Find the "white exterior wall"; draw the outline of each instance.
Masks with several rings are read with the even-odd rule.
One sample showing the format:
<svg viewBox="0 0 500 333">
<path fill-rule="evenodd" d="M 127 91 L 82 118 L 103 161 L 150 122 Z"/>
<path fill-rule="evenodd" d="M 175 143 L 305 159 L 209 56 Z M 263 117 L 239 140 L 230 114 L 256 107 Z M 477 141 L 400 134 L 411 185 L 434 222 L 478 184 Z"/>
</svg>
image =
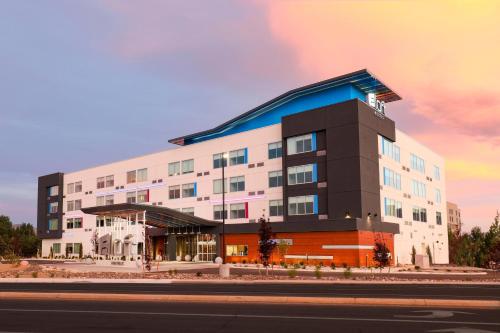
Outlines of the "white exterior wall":
<svg viewBox="0 0 500 333">
<path fill-rule="evenodd" d="M 449 259 L 448 252 L 447 216 L 446 201 L 445 172 L 445 163 L 443 158 L 399 130 L 396 130 L 396 143 L 400 148 L 400 162 L 396 162 L 388 156 L 382 154 L 381 142 L 379 139 L 379 153 L 381 157 L 379 162 L 381 190 L 381 214 L 383 221 L 388 222 L 398 223 L 400 227 L 400 233 L 395 235 L 394 239 L 395 255 L 399 264 L 411 264 L 411 256 L 412 246 L 414 246 L 417 254 L 426 254 L 426 247 L 429 246 L 432 254 L 434 263 L 443 264 L 448 263 Z M 402 202 L 403 218 L 399 218 L 385 215 L 384 202 L 385 197 Z M 384 166 L 401 175 L 401 191 L 384 184 Z M 412 194 L 412 179 L 422 182 L 426 185 L 426 198 L 420 198 Z M 412 153 L 425 160 L 425 174 L 412 169 L 410 158 Z M 413 206 L 418 206 L 427 209 L 427 222 L 413 221 Z M 436 212 L 442 212 L 442 225 L 436 225 Z M 439 167 L 441 176 L 439 180 L 435 179 L 434 172 L 434 165 Z M 441 203 L 436 202 L 435 189 L 439 189 L 441 193 Z M 403 170 L 403 166 L 410 169 L 410 171 Z M 410 195 L 412 198 L 405 197 L 405 194 Z M 427 177 L 432 178 L 431 182 Z"/>
<path fill-rule="evenodd" d="M 162 206 L 175 209 L 193 207 L 196 216 L 211 220 L 213 219 L 213 205 L 221 204 L 222 194 L 213 194 L 213 180 L 221 178 L 222 168 L 213 169 L 213 154 L 232 151 L 244 148 L 248 149 L 248 164 L 230 166 L 225 167 L 225 176 L 229 182 L 229 178 L 236 176 L 245 176 L 245 191 L 231 193 L 227 188 L 226 199 L 228 214 L 227 223 L 243 223 L 256 220 L 264 214 L 268 216 L 270 200 L 282 199 L 282 188 L 268 188 L 268 172 L 282 170 L 282 158 L 268 160 L 268 144 L 281 140 L 281 125 L 278 124 L 181 147 L 70 173 L 64 175 L 63 226 L 63 238 L 42 240 L 42 256 L 48 256 L 53 243 L 61 243 L 61 254 L 64 254 L 65 243 L 82 243 L 84 255 L 91 254 L 91 239 L 96 227 L 96 216 L 85 214 L 79 210 L 67 212 L 67 201 L 82 199 L 83 208 L 96 206 L 96 196 L 114 194 L 114 204 L 126 202 L 126 193 L 135 190 L 150 189 L 149 204 L 162 201 Z M 169 199 L 169 186 L 179 185 L 197 182 L 197 196 L 189 198 Z M 194 159 L 194 173 L 168 176 L 168 163 L 189 159 Z M 230 203 L 248 202 L 249 219 L 231 219 L 229 213 Z M 147 182 L 126 184 L 126 172 L 143 168 L 148 168 Z M 97 190 L 97 178 L 114 174 L 114 186 Z M 83 217 L 83 228 L 66 230 L 67 218 Z M 82 181 L 83 192 L 67 194 L 67 184 Z M 248 196 L 248 192 L 264 191 L 263 195 Z M 197 173 L 209 171 L 209 175 L 197 177 Z M 100 237 L 106 233 L 104 228 L 98 228 Z M 272 217 L 270 221 L 281 221 L 283 217 Z M 161 184 L 153 184 L 152 180 L 163 179 Z M 124 186 L 124 190 L 116 190 L 115 186 Z M 209 197 L 209 200 L 197 201 L 201 197 Z M 256 167 L 258 162 L 263 162 L 264 166 Z M 255 164 L 255 168 L 248 168 L 249 164 Z M 92 190 L 92 194 L 84 194 Z"/>
</svg>

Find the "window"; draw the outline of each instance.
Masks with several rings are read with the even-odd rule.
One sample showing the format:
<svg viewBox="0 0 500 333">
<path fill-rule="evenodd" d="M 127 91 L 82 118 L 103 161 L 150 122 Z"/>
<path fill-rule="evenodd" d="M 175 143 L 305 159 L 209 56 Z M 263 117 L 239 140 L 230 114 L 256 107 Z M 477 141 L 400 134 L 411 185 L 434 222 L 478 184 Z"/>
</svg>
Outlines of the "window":
<svg viewBox="0 0 500 333">
<path fill-rule="evenodd" d="M 442 225 L 442 216 L 441 212 L 436 212 L 436 224 L 438 225 Z"/>
<path fill-rule="evenodd" d="M 74 201 L 68 201 L 67 204 L 67 211 L 73 211 L 75 210 Z"/>
<path fill-rule="evenodd" d="M 418 171 L 422 173 L 425 173 L 425 161 L 421 158 L 413 154 L 411 154 L 411 159 L 410 163 L 411 165 L 411 169 Z"/>
<path fill-rule="evenodd" d="M 424 183 L 414 180 L 412 180 L 412 191 L 413 195 L 418 196 L 416 197 L 426 198 L 426 186 Z"/>
<path fill-rule="evenodd" d="M 126 199 L 127 201 L 125 202 L 130 203 L 136 203 L 136 192 L 127 192 L 126 195 Z"/>
<path fill-rule="evenodd" d="M 96 206 L 101 206 L 105 205 L 105 196 L 100 196 L 96 197 Z"/>
<path fill-rule="evenodd" d="M 114 185 L 114 175 L 108 175 L 110 176 L 106 176 L 105 179 L 106 184 L 104 185 L 107 187 L 113 187 Z"/>
<path fill-rule="evenodd" d="M 140 203 L 144 203 L 149 201 L 149 197 L 148 190 L 142 190 L 137 192 L 137 202 Z"/>
<path fill-rule="evenodd" d="M 137 182 L 143 182 L 147 181 L 148 176 L 147 175 L 147 168 L 145 168 L 137 170 Z"/>
<path fill-rule="evenodd" d="M 82 181 L 78 181 L 80 182 L 75 182 L 74 189 L 75 189 L 75 193 L 83 192 L 82 191 Z"/>
<path fill-rule="evenodd" d="M 413 219 L 414 221 L 427 222 L 427 216 L 426 209 L 424 208 L 414 206 L 413 209 Z"/>
<path fill-rule="evenodd" d="M 279 171 L 275 171 L 269 172 L 269 187 L 271 188 L 276 187 L 280 187 L 283 185 L 283 181 L 282 172 L 280 169 Z"/>
<path fill-rule="evenodd" d="M 384 170 L 384 185 L 386 185 L 392 187 L 396 189 L 401 190 L 401 175 L 385 167 L 384 166 L 383 172 Z"/>
<path fill-rule="evenodd" d="M 79 254 L 81 250 L 81 245 L 82 247 L 81 243 L 73 243 L 73 254 Z"/>
<path fill-rule="evenodd" d="M 226 245 L 226 255 L 229 256 L 247 256 L 248 254 L 248 246 L 246 245 Z"/>
<path fill-rule="evenodd" d="M 442 199 L 441 198 L 441 193 L 439 189 L 435 189 L 435 199 L 436 203 L 441 203 Z"/>
<path fill-rule="evenodd" d="M 169 199 L 176 199 L 180 198 L 180 186 L 178 185 L 174 186 L 169 186 Z"/>
<path fill-rule="evenodd" d="M 213 168 L 221 168 L 222 166 L 223 160 L 224 162 L 224 166 L 227 166 L 227 155 L 224 159 L 224 153 L 213 154 Z"/>
<path fill-rule="evenodd" d="M 230 207 L 230 218 L 233 219 L 246 218 L 246 207 L 245 203 L 240 203 L 236 204 L 231 204 Z"/>
<path fill-rule="evenodd" d="M 75 210 L 80 210 L 82 207 L 82 203 L 81 199 L 76 200 L 74 202 L 74 206 Z"/>
<path fill-rule="evenodd" d="M 189 159 L 191 160 L 186 160 L 182 161 L 182 172 L 183 174 L 190 173 L 194 172 L 194 159 Z"/>
<path fill-rule="evenodd" d="M 440 174 L 440 168 L 438 166 L 434 166 L 434 178 L 435 180 L 439 180 L 441 179 Z"/>
<path fill-rule="evenodd" d="M 223 189 L 222 190 L 223 182 L 222 184 L 222 179 L 217 179 L 213 180 L 213 193 L 216 194 L 221 194 Z M 227 194 L 228 191 L 227 180 L 226 178 L 226 182 L 224 185 L 224 190 Z"/>
<path fill-rule="evenodd" d="M 180 175 L 180 162 L 173 162 L 168 164 L 168 174 L 169 176 Z"/>
<path fill-rule="evenodd" d="M 101 177 L 97 178 L 97 189 L 101 189 L 105 187 L 105 177 Z"/>
<path fill-rule="evenodd" d="M 279 142 L 271 143 L 268 146 L 268 157 L 269 159 L 273 159 L 282 157 L 282 143 L 280 140 Z"/>
<path fill-rule="evenodd" d="M 182 196 L 183 198 L 190 197 L 195 197 L 196 195 L 196 183 L 190 183 L 188 184 L 183 184 L 182 187 Z"/>
<path fill-rule="evenodd" d="M 385 138 L 386 137 L 381 137 L 381 146 L 382 154 L 389 157 L 395 161 L 400 162 L 400 147 L 391 141 Z"/>
<path fill-rule="evenodd" d="M 73 254 L 73 243 L 67 243 L 66 246 L 66 253 L 69 254 Z"/>
<path fill-rule="evenodd" d="M 310 183 L 314 182 L 315 180 L 313 176 L 313 171 L 314 167 L 313 163 L 308 165 L 298 166 L 288 168 L 288 185 L 292 185 Z"/>
<path fill-rule="evenodd" d="M 47 192 L 48 196 L 57 196 L 59 193 L 59 186 L 52 186 L 47 188 Z"/>
<path fill-rule="evenodd" d="M 82 218 L 74 218 L 74 228 L 82 228 Z"/>
<path fill-rule="evenodd" d="M 107 195 L 105 198 L 105 204 L 108 205 L 113 205 L 114 203 L 114 195 Z"/>
<path fill-rule="evenodd" d="M 134 171 L 128 171 L 127 174 L 127 184 L 131 183 L 135 183 L 136 181 L 136 170 L 132 170 Z"/>
<path fill-rule="evenodd" d="M 214 220 L 222 220 L 223 214 L 223 206 L 221 205 L 214 205 L 213 208 L 214 215 Z M 226 208 L 224 212 L 224 216 L 227 220 L 227 206 L 226 204 Z"/>
<path fill-rule="evenodd" d="M 59 243 L 54 243 L 52 247 L 53 253 L 56 254 L 60 254 L 61 252 L 61 244 Z"/>
<path fill-rule="evenodd" d="M 48 204 L 48 213 L 57 213 L 58 211 L 58 202 L 53 202 Z"/>
<path fill-rule="evenodd" d="M 181 212 L 189 215 L 194 216 L 194 207 L 188 207 L 186 208 L 182 208 Z"/>
<path fill-rule="evenodd" d="M 288 215 L 300 215 L 313 214 L 318 213 L 315 211 L 315 207 L 316 195 L 309 195 L 305 196 L 289 197 L 288 200 Z"/>
<path fill-rule="evenodd" d="M 246 162 L 247 148 L 233 151 L 232 150 L 229 154 L 229 159 L 230 165 L 234 165 L 245 164 L 247 161 Z"/>
<path fill-rule="evenodd" d="M 52 219 L 49 219 L 48 222 L 48 229 L 52 231 L 57 230 L 58 230 L 58 219 L 54 219 L 56 218 Z"/>
<path fill-rule="evenodd" d="M 245 177 L 243 176 L 239 176 L 237 177 L 231 177 L 230 180 L 230 192 L 235 192 L 244 191 L 245 189 Z"/>
<path fill-rule="evenodd" d="M 313 146 L 313 137 L 315 137 L 315 132 L 314 135 L 312 134 L 303 135 L 294 137 L 291 137 L 287 139 L 287 154 L 290 155 L 313 151 L 317 148 Z"/>
<path fill-rule="evenodd" d="M 283 214 L 283 200 L 270 200 L 269 203 L 269 215 L 272 216 L 282 216 Z"/>
<path fill-rule="evenodd" d="M 402 202 L 387 198 L 384 198 L 385 211 L 385 215 L 394 217 L 401 218 L 403 217 L 402 210 Z"/>
<path fill-rule="evenodd" d="M 74 183 L 70 183 L 68 184 L 67 185 L 67 194 L 71 194 L 75 192 L 75 185 Z"/>
</svg>

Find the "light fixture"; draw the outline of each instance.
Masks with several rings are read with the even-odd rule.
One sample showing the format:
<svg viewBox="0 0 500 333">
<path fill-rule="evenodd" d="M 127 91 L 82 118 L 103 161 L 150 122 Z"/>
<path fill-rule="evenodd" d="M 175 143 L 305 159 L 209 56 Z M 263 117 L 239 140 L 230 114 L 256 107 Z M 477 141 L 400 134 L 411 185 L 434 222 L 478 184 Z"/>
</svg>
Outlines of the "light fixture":
<svg viewBox="0 0 500 333">
<path fill-rule="evenodd" d="M 368 212 L 367 217 L 371 217 L 371 212 Z"/>
<path fill-rule="evenodd" d="M 350 213 L 348 212 L 350 211 L 346 211 L 345 213 L 345 217 L 346 219 L 350 219 L 351 217 Z"/>
</svg>

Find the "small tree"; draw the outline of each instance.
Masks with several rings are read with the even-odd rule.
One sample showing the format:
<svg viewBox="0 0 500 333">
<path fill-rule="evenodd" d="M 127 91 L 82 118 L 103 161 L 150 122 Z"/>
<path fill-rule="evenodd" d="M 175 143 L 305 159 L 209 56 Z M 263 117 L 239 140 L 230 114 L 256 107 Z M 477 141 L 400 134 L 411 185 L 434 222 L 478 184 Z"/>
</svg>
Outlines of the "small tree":
<svg viewBox="0 0 500 333">
<path fill-rule="evenodd" d="M 53 248 L 52 246 L 50 247 L 49 258 L 52 259 L 53 259 L 54 255 Z"/>
<path fill-rule="evenodd" d="M 411 255 L 411 261 L 413 265 L 415 265 L 416 255 L 416 250 L 414 246 L 412 246 Z"/>
<path fill-rule="evenodd" d="M 266 274 L 268 273 L 269 259 L 272 253 L 276 246 L 276 242 L 273 239 L 273 235 L 271 225 L 272 224 L 263 217 L 259 218 L 260 226 L 258 233 L 259 233 L 259 252 L 261 261 L 264 267 L 266 267 Z"/>
<path fill-rule="evenodd" d="M 80 244 L 79 249 L 79 259 L 82 259 L 83 257 L 83 244 Z"/>
<path fill-rule="evenodd" d="M 288 242 L 284 240 L 278 240 L 277 246 L 278 248 L 278 252 L 280 257 L 280 261 L 282 258 L 284 262 L 286 262 L 286 258 L 285 257 L 287 253 L 289 246 Z"/>
<path fill-rule="evenodd" d="M 430 247 L 429 246 L 428 244 L 426 248 L 426 253 L 429 259 L 429 262 L 432 266 L 433 260 L 433 259 Z"/>
<path fill-rule="evenodd" d="M 385 243 L 380 242 L 376 242 L 375 246 L 373 250 L 374 254 L 373 259 L 377 264 L 381 271 L 385 267 L 389 265 L 390 261 L 390 252 L 388 248 Z"/>
</svg>

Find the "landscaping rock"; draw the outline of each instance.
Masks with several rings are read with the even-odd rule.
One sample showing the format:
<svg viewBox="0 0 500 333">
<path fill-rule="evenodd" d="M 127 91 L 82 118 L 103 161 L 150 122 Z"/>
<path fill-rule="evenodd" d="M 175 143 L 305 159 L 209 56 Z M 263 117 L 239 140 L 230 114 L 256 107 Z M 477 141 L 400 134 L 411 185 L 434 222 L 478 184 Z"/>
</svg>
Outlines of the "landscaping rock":
<svg viewBox="0 0 500 333">
<path fill-rule="evenodd" d="M 25 260 L 23 260 L 20 262 L 20 266 L 26 267 L 29 266 L 29 262 Z"/>
</svg>

